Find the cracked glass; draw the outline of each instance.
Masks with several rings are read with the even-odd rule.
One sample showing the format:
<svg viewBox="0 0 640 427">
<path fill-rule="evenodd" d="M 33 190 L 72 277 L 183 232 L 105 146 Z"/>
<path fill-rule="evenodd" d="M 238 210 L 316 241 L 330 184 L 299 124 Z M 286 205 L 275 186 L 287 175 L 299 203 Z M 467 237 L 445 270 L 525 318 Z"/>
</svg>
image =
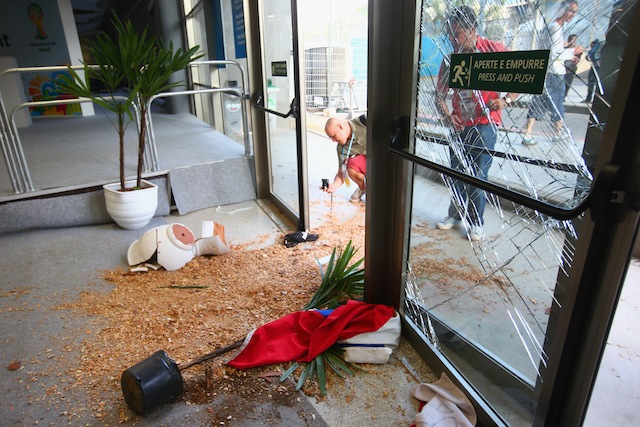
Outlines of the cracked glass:
<svg viewBox="0 0 640 427">
<path fill-rule="evenodd" d="M 485 181 L 519 195 L 565 211 L 578 208 L 589 195 L 595 164 L 626 39 L 625 16 L 636 1 L 562 2 L 504 1 L 458 2 L 425 0 L 422 4 L 413 137 L 406 152 L 426 161 L 414 166 L 410 237 L 406 271 L 404 307 L 408 319 L 423 333 L 426 340 L 461 372 L 494 410 L 510 425 L 531 425 L 535 413 L 537 392 L 545 377 L 555 318 L 566 304 L 574 252 L 578 243 L 582 214 L 570 220 L 557 219 L 493 193 L 479 189 L 429 167 L 431 163 Z M 448 81 L 452 53 L 522 52 L 548 49 L 549 57 L 542 94 L 517 93 L 506 90 L 450 89 Z"/>
</svg>

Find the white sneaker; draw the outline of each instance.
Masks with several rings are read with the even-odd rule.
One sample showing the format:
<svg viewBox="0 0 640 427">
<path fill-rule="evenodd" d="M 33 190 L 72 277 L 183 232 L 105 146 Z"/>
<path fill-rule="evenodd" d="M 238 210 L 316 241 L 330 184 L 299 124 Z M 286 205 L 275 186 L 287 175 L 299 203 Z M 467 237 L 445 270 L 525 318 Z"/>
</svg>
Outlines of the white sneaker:
<svg viewBox="0 0 640 427">
<path fill-rule="evenodd" d="M 437 228 L 441 230 L 448 230 L 454 227 L 459 225 L 461 221 L 456 219 L 448 216 L 441 222 L 436 223 L 436 228 Z"/>
<path fill-rule="evenodd" d="M 572 140 L 570 135 L 566 133 L 561 133 L 552 137 L 552 143 L 558 143 L 566 141 L 567 142 L 571 142 L 571 140 Z"/>
<path fill-rule="evenodd" d="M 477 225 L 473 225 L 469 233 L 469 237 L 471 241 L 480 241 L 484 236 L 483 232 L 482 227 Z"/>
<path fill-rule="evenodd" d="M 365 190 L 361 190 L 360 188 L 357 188 L 350 198 L 350 201 L 356 203 L 354 202 L 359 202 L 366 192 L 366 188 Z"/>
</svg>

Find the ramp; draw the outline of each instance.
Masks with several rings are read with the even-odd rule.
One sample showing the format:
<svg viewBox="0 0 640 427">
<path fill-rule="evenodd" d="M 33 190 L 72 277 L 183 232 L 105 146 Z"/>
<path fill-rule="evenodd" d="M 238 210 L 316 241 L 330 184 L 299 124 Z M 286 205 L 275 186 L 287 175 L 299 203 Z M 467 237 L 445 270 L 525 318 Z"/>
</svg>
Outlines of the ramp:
<svg viewBox="0 0 640 427">
<path fill-rule="evenodd" d="M 216 206 L 232 204 L 256 199 L 255 159 L 251 156 L 233 159 L 171 169 L 168 176 L 171 189 L 178 212 L 182 215 L 193 211 Z"/>
</svg>

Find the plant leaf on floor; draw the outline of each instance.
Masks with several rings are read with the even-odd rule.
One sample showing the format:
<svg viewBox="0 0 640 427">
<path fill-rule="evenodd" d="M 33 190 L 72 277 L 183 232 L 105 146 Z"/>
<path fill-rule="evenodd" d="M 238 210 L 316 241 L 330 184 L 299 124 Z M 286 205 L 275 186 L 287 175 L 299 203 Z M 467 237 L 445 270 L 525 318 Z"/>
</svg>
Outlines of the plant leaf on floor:
<svg viewBox="0 0 640 427">
<path fill-rule="evenodd" d="M 360 300 L 364 297 L 364 271 L 361 267 L 364 261 L 364 257 L 352 263 L 353 258 L 357 252 L 350 240 L 344 250 L 338 250 L 334 248 L 325 270 L 319 260 L 317 260 L 322 280 L 320 285 L 309 302 L 302 310 L 334 308 L 346 303 L 349 299 Z M 322 397 L 327 395 L 325 363 L 341 378 L 345 378 L 344 373 L 353 375 L 353 366 L 349 363 L 344 361 L 342 357 L 344 350 L 334 346 L 315 357 L 311 362 L 307 363 L 300 375 L 296 385 L 296 390 L 300 390 L 308 379 L 316 375 Z M 290 377 L 302 364 L 295 361 L 280 377 L 281 383 Z"/>
<path fill-rule="evenodd" d="M 360 267 L 364 261 L 364 257 L 352 263 L 351 262 L 358 250 L 353 247 L 351 239 L 345 249 L 337 254 L 337 248 L 333 249 L 331 257 L 324 271 L 322 264 L 318 261 L 322 282 L 310 301 L 302 310 L 330 308 L 334 308 L 345 303 L 350 299 L 358 300 L 363 298 L 364 292 L 364 270 Z"/>
</svg>

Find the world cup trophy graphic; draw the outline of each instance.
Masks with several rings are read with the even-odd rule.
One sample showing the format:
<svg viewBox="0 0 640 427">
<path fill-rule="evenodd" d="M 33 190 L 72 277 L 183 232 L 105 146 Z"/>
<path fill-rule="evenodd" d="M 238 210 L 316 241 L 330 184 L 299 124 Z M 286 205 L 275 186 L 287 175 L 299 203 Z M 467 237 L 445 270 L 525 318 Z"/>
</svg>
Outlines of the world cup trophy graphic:
<svg viewBox="0 0 640 427">
<path fill-rule="evenodd" d="M 47 39 L 48 37 L 43 28 L 44 14 L 40 6 L 36 3 L 32 3 L 28 5 L 27 11 L 29 18 L 34 25 L 36 29 L 36 33 L 35 38 L 41 40 Z"/>
</svg>

